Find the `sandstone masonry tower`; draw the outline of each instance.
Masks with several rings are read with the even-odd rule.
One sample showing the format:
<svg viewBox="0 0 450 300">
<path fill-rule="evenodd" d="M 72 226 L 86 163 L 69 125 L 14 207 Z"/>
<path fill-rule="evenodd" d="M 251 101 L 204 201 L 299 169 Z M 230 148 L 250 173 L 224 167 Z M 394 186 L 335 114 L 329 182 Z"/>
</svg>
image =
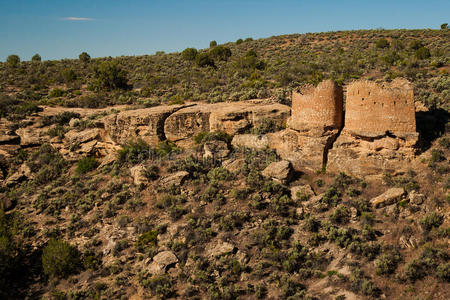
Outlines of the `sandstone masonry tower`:
<svg viewBox="0 0 450 300">
<path fill-rule="evenodd" d="M 291 128 L 300 131 L 310 130 L 316 128 L 340 129 L 342 127 L 343 115 L 343 93 L 342 88 L 338 86 L 331 80 L 321 82 L 315 89 L 313 86 L 309 86 L 303 89 L 299 92 L 293 92 L 292 99 L 292 115 L 289 124 Z"/>
</svg>

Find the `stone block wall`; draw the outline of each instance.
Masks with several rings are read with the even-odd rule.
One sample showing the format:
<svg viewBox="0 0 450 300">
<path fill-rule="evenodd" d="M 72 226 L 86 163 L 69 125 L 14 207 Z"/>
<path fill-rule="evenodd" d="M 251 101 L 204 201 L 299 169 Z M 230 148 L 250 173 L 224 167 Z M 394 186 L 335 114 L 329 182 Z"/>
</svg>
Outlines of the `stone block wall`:
<svg viewBox="0 0 450 300">
<path fill-rule="evenodd" d="M 368 81 L 357 81 L 352 83 L 347 86 L 346 108 L 345 119 L 345 130 L 350 131 L 358 135 L 369 136 L 383 135 L 387 132 L 397 135 L 411 134 L 416 132 L 415 112 L 413 87 L 405 80 L 394 80 L 391 84 L 378 85 L 377 83 Z"/>
<path fill-rule="evenodd" d="M 301 131 L 313 128 L 323 128 L 338 129 L 342 126 L 343 112 L 343 92 L 341 87 L 331 80 L 320 82 L 317 87 L 309 86 L 305 87 L 299 92 L 293 92 L 292 99 L 292 115 L 289 124 L 290 128 Z"/>
</svg>

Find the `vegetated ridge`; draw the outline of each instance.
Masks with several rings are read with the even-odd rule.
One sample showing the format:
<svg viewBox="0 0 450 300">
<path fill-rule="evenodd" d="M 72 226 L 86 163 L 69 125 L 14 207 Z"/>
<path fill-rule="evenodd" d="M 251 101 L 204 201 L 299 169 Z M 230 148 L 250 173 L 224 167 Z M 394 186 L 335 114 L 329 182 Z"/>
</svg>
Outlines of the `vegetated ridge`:
<svg viewBox="0 0 450 300">
<path fill-rule="evenodd" d="M 450 168 L 448 164 L 450 137 L 448 133 L 449 65 L 449 29 L 435 30 L 373 30 L 281 36 L 258 40 L 247 39 L 202 50 L 188 49 L 180 53 L 147 56 L 92 59 L 85 53 L 77 60 L 20 62 L 14 56 L 1 65 L 0 134 L 0 251 L 0 295 L 4 298 L 95 299 L 117 298 L 252 299 L 398 299 L 410 297 L 449 299 L 450 264 L 448 260 Z M 393 119 L 378 115 L 364 125 L 364 132 L 358 132 L 359 119 L 400 98 L 406 103 L 388 114 L 405 113 Z M 331 98 L 320 98 L 332 108 L 326 116 L 305 114 L 298 102 L 316 112 L 319 95 Z M 351 168 L 366 161 L 359 154 L 376 162 L 393 161 L 399 168 Z M 390 81 L 399 77 L 407 78 L 412 84 L 397 91 L 371 81 Z M 369 100 L 375 109 L 358 111 L 361 101 Z M 305 145 L 294 151 L 291 143 L 294 136 Z M 408 138 L 413 135 L 415 150 L 412 154 Z M 337 165 L 330 169 L 320 168 L 328 161 Z M 301 159 L 291 159 L 291 153 L 301 153 Z M 330 78 L 337 83 L 318 83 Z M 408 154 L 404 161 L 397 155 Z M 319 86 L 303 88 L 307 83 Z M 325 160 L 323 151 L 331 152 Z"/>
</svg>

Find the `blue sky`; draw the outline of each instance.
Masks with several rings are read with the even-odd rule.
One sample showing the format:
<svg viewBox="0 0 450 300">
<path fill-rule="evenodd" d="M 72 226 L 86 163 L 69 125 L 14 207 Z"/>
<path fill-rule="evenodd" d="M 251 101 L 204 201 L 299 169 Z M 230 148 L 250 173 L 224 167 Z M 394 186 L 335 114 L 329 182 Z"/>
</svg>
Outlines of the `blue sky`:
<svg viewBox="0 0 450 300">
<path fill-rule="evenodd" d="M 439 28 L 441 23 L 449 23 L 450 0 L 388 0 L 369 1 L 361 0 L 329 0 L 325 1 L 279 0 L 226 0 L 220 1 L 208 0 L 163 0 L 159 1 L 127 0 L 0 0 L 0 61 L 4 61 L 9 54 L 18 54 L 22 60 L 28 60 L 37 52 L 45 59 L 77 58 L 79 53 L 86 51 L 93 57 L 152 54 L 160 50 L 168 52 L 180 51 L 187 47 L 206 48 L 212 39 L 220 43 L 248 37 L 259 38 L 283 34 L 357 29 L 394 28 Z"/>
</svg>

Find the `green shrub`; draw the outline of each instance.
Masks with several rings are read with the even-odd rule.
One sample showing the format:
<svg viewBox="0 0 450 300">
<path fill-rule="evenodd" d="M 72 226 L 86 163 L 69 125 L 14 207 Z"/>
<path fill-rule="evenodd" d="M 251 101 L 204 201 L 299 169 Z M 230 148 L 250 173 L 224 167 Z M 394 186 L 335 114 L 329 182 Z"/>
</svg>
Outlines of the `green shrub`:
<svg viewBox="0 0 450 300">
<path fill-rule="evenodd" d="M 91 58 L 89 54 L 85 52 L 82 52 L 79 56 L 79 60 L 83 63 L 85 64 L 90 62 L 91 60 Z"/>
<path fill-rule="evenodd" d="M 13 54 L 8 56 L 6 62 L 8 66 L 14 68 L 18 66 L 20 62 L 20 57 L 17 55 Z"/>
<path fill-rule="evenodd" d="M 148 179 L 150 180 L 154 180 L 158 179 L 159 175 L 159 168 L 155 165 L 151 165 L 147 167 L 142 171 L 142 175 Z"/>
<path fill-rule="evenodd" d="M 436 272 L 437 277 L 444 281 L 449 282 L 450 282 L 450 262 L 446 262 L 448 263 L 443 263 L 438 266 Z"/>
<path fill-rule="evenodd" d="M 350 209 L 347 207 L 343 205 L 339 205 L 335 210 L 330 216 L 330 219 L 333 223 L 344 224 L 348 223 L 350 219 L 351 215 Z"/>
<path fill-rule="evenodd" d="M 195 60 L 198 52 L 197 49 L 193 48 L 185 48 L 187 49 L 183 50 L 181 54 L 184 60 L 193 61 Z"/>
<path fill-rule="evenodd" d="M 274 132 L 278 131 L 282 129 L 282 127 L 277 124 L 273 119 L 265 118 L 263 118 L 259 124 L 258 125 L 258 126 L 253 129 L 252 128 L 252 133 L 255 134 L 260 134 L 260 135 L 272 132 Z"/>
<path fill-rule="evenodd" d="M 236 44 L 239 45 L 243 43 L 243 39 L 241 38 L 240 38 L 236 40 Z"/>
<path fill-rule="evenodd" d="M 196 62 L 199 67 L 205 67 L 209 66 L 215 68 L 215 64 L 213 59 L 210 57 L 209 53 L 198 53 L 198 54 L 196 57 Z"/>
<path fill-rule="evenodd" d="M 390 46 L 390 45 L 389 41 L 383 38 L 378 40 L 377 39 L 376 46 L 378 48 L 389 48 Z"/>
<path fill-rule="evenodd" d="M 118 161 L 121 163 L 137 164 L 142 162 L 146 160 L 155 155 L 156 155 L 156 151 L 149 146 L 146 142 L 141 139 L 136 140 L 132 140 L 123 146 L 122 145 L 122 149 L 118 150 Z"/>
<path fill-rule="evenodd" d="M 60 97 L 64 96 L 65 92 L 62 90 L 58 88 L 54 88 L 56 89 L 51 90 L 49 94 L 49 97 Z"/>
<path fill-rule="evenodd" d="M 174 295 L 173 284 L 172 279 L 167 275 L 155 275 L 147 279 L 142 279 L 141 283 L 144 287 L 149 289 L 152 293 L 153 294 L 157 295 L 159 299 L 165 299 L 170 298 Z"/>
<path fill-rule="evenodd" d="M 430 231 L 433 227 L 437 228 L 443 223 L 444 217 L 441 215 L 435 212 L 432 212 L 432 213 L 428 215 L 423 217 L 420 221 L 420 224 L 425 231 Z"/>
<path fill-rule="evenodd" d="M 214 40 L 212 41 L 211 41 L 209 45 L 211 49 L 212 48 L 213 48 L 217 46 L 217 42 Z"/>
<path fill-rule="evenodd" d="M 76 273 L 80 269 L 81 265 L 80 254 L 76 248 L 68 243 L 64 241 L 60 240 L 51 239 L 48 244 L 43 250 L 42 255 L 42 263 L 43 269 L 45 274 L 52 278 L 56 277 L 59 278 L 65 278 L 72 274 Z"/>
<path fill-rule="evenodd" d="M 431 54 L 429 49 L 425 47 L 422 47 L 417 50 L 416 50 L 415 54 L 416 58 L 421 59 L 426 59 L 431 57 Z"/>
<path fill-rule="evenodd" d="M 182 149 L 177 147 L 177 145 L 173 142 L 169 140 L 164 140 L 166 141 L 159 142 L 156 150 L 158 155 L 162 157 L 166 156 L 170 154 L 174 154 L 181 153 L 182 151 Z"/>
<path fill-rule="evenodd" d="M 231 136 L 224 132 L 220 131 L 216 131 L 212 132 L 201 132 L 197 134 L 194 138 L 195 143 L 198 144 L 203 144 L 208 141 L 215 141 L 213 140 L 223 141 L 227 143 L 231 142 Z"/>
<path fill-rule="evenodd" d="M 41 57 L 40 55 L 36 53 L 36 54 L 32 56 L 31 61 L 34 62 L 41 62 Z"/>
<path fill-rule="evenodd" d="M 417 50 L 425 46 L 423 44 L 421 41 L 417 40 L 413 40 L 412 42 L 411 40 L 409 47 L 413 50 Z"/>
<path fill-rule="evenodd" d="M 76 172 L 82 174 L 84 174 L 93 170 L 97 168 L 99 164 L 97 160 L 93 157 L 84 157 L 77 162 L 77 167 Z"/>
<path fill-rule="evenodd" d="M 230 49 L 226 47 L 222 46 L 217 46 L 212 49 L 211 49 L 209 53 L 211 58 L 221 61 L 227 61 L 230 56 L 231 58 L 232 53 Z"/>
<path fill-rule="evenodd" d="M 232 174 L 226 169 L 222 167 L 218 167 L 210 170 L 207 175 L 208 179 L 212 182 L 226 181 L 232 179 Z"/>
<path fill-rule="evenodd" d="M 102 90 L 129 89 L 127 76 L 127 72 L 120 67 L 116 62 L 109 61 L 105 61 L 94 67 L 94 76 L 95 80 L 93 83 L 92 88 L 97 91 Z"/>
<path fill-rule="evenodd" d="M 136 243 L 136 247 L 140 252 L 144 252 L 149 249 L 156 247 L 157 243 L 157 239 L 158 233 L 156 230 L 152 230 L 144 233 L 139 236 L 138 239 Z"/>
<path fill-rule="evenodd" d="M 321 225 L 321 222 L 314 218 L 314 217 L 310 217 L 306 219 L 303 228 L 304 229 L 310 232 L 316 232 L 320 229 Z"/>
<path fill-rule="evenodd" d="M 392 251 L 391 253 L 387 253 L 380 256 L 375 262 L 376 273 L 379 275 L 383 275 L 394 274 L 398 264 L 401 260 L 401 256 L 399 252 L 397 251 Z"/>
</svg>

